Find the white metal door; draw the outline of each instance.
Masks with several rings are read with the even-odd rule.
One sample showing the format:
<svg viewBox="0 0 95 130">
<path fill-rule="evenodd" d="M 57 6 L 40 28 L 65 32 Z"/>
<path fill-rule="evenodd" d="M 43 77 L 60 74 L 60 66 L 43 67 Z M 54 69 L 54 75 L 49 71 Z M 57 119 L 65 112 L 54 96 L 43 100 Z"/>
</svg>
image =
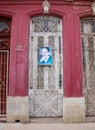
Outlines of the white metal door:
<svg viewBox="0 0 95 130">
<path fill-rule="evenodd" d="M 62 22 L 60 18 L 58 18 L 50 16 L 40 16 L 31 19 L 30 34 L 30 38 L 29 57 L 29 107 L 30 117 L 59 117 L 63 116 L 63 61 L 62 50 L 63 52 L 62 43 Z M 39 57 L 39 48 L 43 48 L 44 47 L 52 48 L 52 61 L 51 65 L 45 64 L 42 65 L 38 63 Z"/>
<path fill-rule="evenodd" d="M 89 116 L 95 116 L 95 17 L 89 17 L 87 18 L 88 17 L 81 19 L 81 33 L 82 41 L 83 57 L 83 87 L 86 104 L 86 115 Z"/>
</svg>

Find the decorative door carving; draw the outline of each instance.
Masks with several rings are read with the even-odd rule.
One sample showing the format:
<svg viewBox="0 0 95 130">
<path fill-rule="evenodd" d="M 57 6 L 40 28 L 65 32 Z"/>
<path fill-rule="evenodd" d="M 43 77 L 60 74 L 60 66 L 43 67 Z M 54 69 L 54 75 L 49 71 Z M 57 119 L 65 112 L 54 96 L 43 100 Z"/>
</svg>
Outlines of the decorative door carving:
<svg viewBox="0 0 95 130">
<path fill-rule="evenodd" d="M 63 58 L 62 35 L 62 22 L 60 18 L 55 17 L 51 16 L 45 16 L 47 15 L 43 16 L 35 17 L 31 19 L 30 28 L 30 38 L 29 57 L 29 107 L 30 117 L 59 117 L 63 116 Z M 50 65 L 46 64 L 41 65 L 38 61 L 39 59 L 39 48 L 44 48 L 42 47 L 51 48 L 52 48 L 52 54 L 51 52 L 52 58 L 52 62 Z"/>
<path fill-rule="evenodd" d="M 82 42 L 83 58 L 83 86 L 84 94 L 86 101 L 86 115 L 91 116 L 95 116 L 95 17 L 91 17 L 89 18 L 83 18 L 81 21 L 81 32 Z"/>
</svg>

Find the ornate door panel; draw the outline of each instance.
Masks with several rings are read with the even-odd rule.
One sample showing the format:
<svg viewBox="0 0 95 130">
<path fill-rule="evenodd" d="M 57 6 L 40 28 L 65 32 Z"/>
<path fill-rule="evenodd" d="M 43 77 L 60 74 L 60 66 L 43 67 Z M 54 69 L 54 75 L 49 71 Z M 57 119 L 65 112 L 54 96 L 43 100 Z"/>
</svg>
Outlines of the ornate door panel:
<svg viewBox="0 0 95 130">
<path fill-rule="evenodd" d="M 9 66 L 9 58 L 10 42 L 10 21 L 11 23 L 10 19 L 6 19 L 2 17 L 0 17 L 0 116 L 5 115 L 6 115 L 6 101 L 7 97 L 8 83 L 8 71 L 9 69 L 8 70 Z"/>
<path fill-rule="evenodd" d="M 61 117 L 63 113 L 63 71 L 63 67 L 62 44 L 62 23 L 61 19 L 55 17 L 49 16 L 40 16 L 32 19 L 31 20 L 30 38 L 29 63 L 29 107 L 30 117 Z M 41 65 L 38 61 L 39 59 L 39 49 L 44 47 L 47 48 L 51 48 L 52 50 L 52 62 L 50 65 L 46 64 Z"/>
<path fill-rule="evenodd" d="M 93 116 L 95 116 L 95 18 L 93 17 L 89 18 L 85 18 L 81 20 L 81 26 L 82 40 L 83 56 L 83 79 L 84 89 L 84 93 L 86 101 L 86 115 Z"/>
</svg>

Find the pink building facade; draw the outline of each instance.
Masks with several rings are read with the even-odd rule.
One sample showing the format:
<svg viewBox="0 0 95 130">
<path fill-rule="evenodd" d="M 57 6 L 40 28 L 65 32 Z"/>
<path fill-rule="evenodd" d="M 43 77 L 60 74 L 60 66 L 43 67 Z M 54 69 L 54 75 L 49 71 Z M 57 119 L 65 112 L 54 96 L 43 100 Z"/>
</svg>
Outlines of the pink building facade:
<svg viewBox="0 0 95 130">
<path fill-rule="evenodd" d="M 94 102 L 95 97 L 94 86 L 94 73 L 91 80 L 90 79 L 91 75 L 89 64 L 93 65 L 94 63 L 93 55 L 94 51 L 88 53 L 85 48 L 83 44 L 91 43 L 91 37 L 94 45 L 95 43 L 94 33 L 95 23 L 94 11 L 95 9 L 94 4 L 94 0 L 48 0 L 50 5 L 49 12 L 44 14 L 44 10 L 42 6 L 43 0 L 2 0 L 0 3 L 0 64 L 1 68 L 0 81 L 0 87 L 2 87 L 2 90 L 0 90 L 0 103 L 1 101 L 0 115 L 1 119 L 5 118 L 7 122 L 14 122 L 18 121 L 23 122 L 29 122 L 29 119 L 33 117 L 43 117 L 45 118 L 52 117 L 56 118 L 57 117 L 63 118 L 63 122 L 86 122 L 86 117 L 95 117 L 95 106 Z M 38 53 L 37 48 L 42 47 L 48 47 L 49 45 L 52 49 L 53 63 L 51 66 L 39 66 L 37 61 Z M 88 57 L 90 54 L 91 63 Z M 44 97 L 43 103 L 42 105 L 41 101 Z M 85 37 L 89 38 L 90 36 L 90 41 Z M 47 94 L 47 99 L 44 95 Z M 93 110 L 91 112 L 90 106 Z M 93 32 L 88 30 L 92 29 Z M 57 103 L 57 101 L 60 102 L 62 103 Z M 44 108 L 42 112 L 42 108 Z M 56 44 L 59 43 L 59 45 Z"/>
</svg>

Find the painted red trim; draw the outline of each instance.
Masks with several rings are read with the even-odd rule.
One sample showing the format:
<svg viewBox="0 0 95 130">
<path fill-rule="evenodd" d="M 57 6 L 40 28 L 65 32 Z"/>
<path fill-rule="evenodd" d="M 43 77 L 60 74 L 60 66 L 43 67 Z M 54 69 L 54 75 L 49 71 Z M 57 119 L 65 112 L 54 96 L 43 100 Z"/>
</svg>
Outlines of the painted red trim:
<svg viewBox="0 0 95 130">
<path fill-rule="evenodd" d="M 11 30 L 11 42 L 10 46 L 11 44 L 10 49 L 10 60 L 9 73 L 9 91 L 8 95 L 12 95 L 11 96 L 16 94 L 16 89 L 15 91 L 16 87 L 16 54 L 14 50 L 16 45 L 15 34 L 17 33 L 17 29 L 15 27 L 16 24 L 15 17 L 14 15 L 12 19 Z M 15 32 L 14 30 L 15 28 Z"/>
<path fill-rule="evenodd" d="M 49 0 L 50 4 L 55 5 L 59 5 L 57 4 L 62 5 L 62 4 L 65 5 L 63 4 L 68 5 L 74 5 L 72 4 L 76 5 L 75 4 L 85 5 L 86 4 L 87 5 L 92 3 L 93 2 L 95 1 L 93 0 L 76 0 L 72 1 L 60 0 Z M 44 0 L 31 0 L 33 1 L 27 0 L 15 1 L 7 0 L 4 0 L 0 1 L 0 2 L 3 6 L 4 3 L 4 5 L 8 4 L 9 5 L 14 5 L 12 4 L 17 5 L 19 4 L 20 5 L 32 4 L 33 5 L 41 4 L 43 1 Z"/>
</svg>

